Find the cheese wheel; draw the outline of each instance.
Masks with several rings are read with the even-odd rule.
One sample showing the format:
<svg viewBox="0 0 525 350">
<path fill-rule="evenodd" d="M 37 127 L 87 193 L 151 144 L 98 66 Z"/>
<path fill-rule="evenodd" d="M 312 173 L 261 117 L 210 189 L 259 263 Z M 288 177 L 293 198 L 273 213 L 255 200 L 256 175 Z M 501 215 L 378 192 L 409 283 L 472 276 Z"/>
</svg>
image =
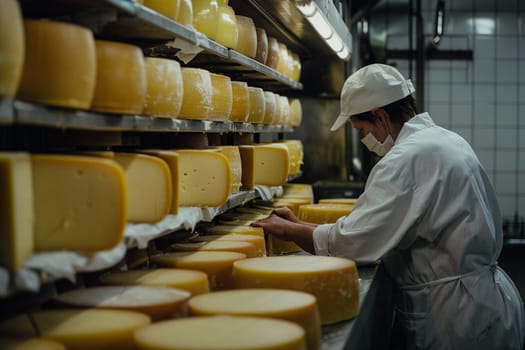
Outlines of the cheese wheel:
<svg viewBox="0 0 525 350">
<path fill-rule="evenodd" d="M 248 87 L 247 83 L 243 82 L 235 81 L 231 81 L 232 89 L 232 109 L 230 117 L 230 120 L 236 122 L 246 122 L 248 118 L 250 110 L 250 99 L 249 94 Z"/>
<path fill-rule="evenodd" d="M 183 96 L 183 89 L 182 74 L 180 64 L 174 60 L 160 58 L 146 57 L 145 64 L 147 83 L 146 95 L 144 109 L 144 114 L 153 116 L 175 118 L 179 116 L 182 104 Z"/>
<path fill-rule="evenodd" d="M 162 267 L 174 267 L 201 271 L 207 274 L 211 290 L 218 290 L 232 288 L 232 267 L 234 262 L 238 260 L 245 259 L 246 255 L 242 253 L 227 251 L 196 251 L 194 252 L 180 252 L 168 253 L 151 257 L 150 261 L 155 264 Z"/>
<path fill-rule="evenodd" d="M 172 203 L 172 180 L 170 170 L 166 162 L 159 158 L 144 154 L 125 153 L 117 152 L 114 155 L 114 159 L 122 168 L 125 174 L 127 186 L 127 195 L 128 221 L 133 222 L 137 222 L 154 223 L 160 221 L 170 212 Z"/>
<path fill-rule="evenodd" d="M 357 198 L 348 198 L 344 197 L 346 198 L 327 198 L 319 199 L 318 203 L 321 204 L 344 204 L 353 206 L 356 204 L 357 200 Z"/>
<path fill-rule="evenodd" d="M 33 225 L 34 221 L 31 158 L 29 153 L 17 152 L 0 152 L 0 192 L 4 198 L 0 202 L 0 240 L 2 243 L 0 246 L 0 266 L 6 267 L 9 271 L 18 271 L 23 266 L 24 262 L 32 256 L 34 249 L 34 244 Z"/>
<path fill-rule="evenodd" d="M 237 290 L 221 291 L 198 296 L 191 298 L 188 304 L 190 313 L 197 316 L 227 315 L 238 316 L 248 316 L 272 318 L 280 319 L 293 322 L 302 327 L 305 331 L 307 346 L 308 350 L 316 350 L 320 348 L 321 331 L 320 318 L 316 300 L 314 296 L 310 294 L 297 291 L 278 289 L 245 289 Z"/>
<path fill-rule="evenodd" d="M 191 0 L 180 0 L 180 5 L 178 15 L 176 19 L 180 24 L 185 25 L 192 25 L 193 23 L 193 5 Z"/>
<path fill-rule="evenodd" d="M 146 94 L 147 84 L 145 67 L 143 54 L 139 47 L 132 45 L 110 41 L 96 40 L 97 66 L 97 75 L 96 86 L 91 109 L 103 112 L 127 114 L 141 114 L 143 110 Z"/>
<path fill-rule="evenodd" d="M 302 121 L 302 107 L 300 99 L 295 98 L 289 100 L 290 111 L 288 123 L 288 126 L 293 127 L 299 127 Z"/>
<path fill-rule="evenodd" d="M 257 50 L 257 34 L 255 25 L 252 18 L 249 17 L 236 15 L 237 22 L 238 26 L 238 41 L 236 51 L 246 56 L 251 58 L 255 58 Z"/>
<path fill-rule="evenodd" d="M 237 48 L 239 32 L 238 31 L 237 19 L 234 12 L 233 8 L 225 4 L 219 3 L 218 12 L 218 25 L 215 37 L 215 40 L 220 44 L 228 48 L 235 49 Z"/>
<path fill-rule="evenodd" d="M 297 81 L 301 80 L 300 79 L 301 74 L 302 66 L 299 55 L 295 53 L 292 52 L 293 65 L 292 76 L 292 80 Z"/>
<path fill-rule="evenodd" d="M 263 28 L 257 27 L 256 26 L 257 40 L 257 48 L 256 52 L 255 59 L 263 64 L 265 64 L 267 60 L 268 52 L 268 39 L 266 33 L 266 32 Z"/>
<path fill-rule="evenodd" d="M 139 349 L 188 350 L 221 350 L 225 349 L 232 350 L 305 350 L 304 329 L 292 322 L 275 319 L 237 316 L 201 316 L 160 322 L 138 330 L 134 335 L 135 343 Z"/>
<path fill-rule="evenodd" d="M 280 116 L 279 120 L 278 125 L 282 125 L 284 126 L 288 124 L 288 122 L 290 115 L 290 108 L 289 101 L 288 97 L 284 96 L 280 96 Z"/>
<path fill-rule="evenodd" d="M 178 185 L 179 201 L 179 206 L 217 207 L 223 205 L 228 199 L 231 192 L 231 169 L 228 159 L 220 151 L 210 150 L 197 150 L 181 149 L 177 151 L 179 158 L 179 181 Z"/>
<path fill-rule="evenodd" d="M 303 163 L 303 146 L 301 140 L 283 140 L 282 142 L 288 149 L 290 158 L 290 162 L 289 175 L 299 175 L 301 166 Z M 313 190 L 312 193 L 312 202 L 313 200 Z"/>
<path fill-rule="evenodd" d="M 288 61 L 289 63 L 288 56 L 288 50 L 285 44 L 281 42 L 279 42 L 279 61 L 276 70 L 280 73 L 286 76 L 288 76 L 288 68 L 289 70 Z"/>
<path fill-rule="evenodd" d="M 276 117 L 277 109 L 277 102 L 276 95 L 272 92 L 268 91 L 264 91 L 265 111 L 263 122 L 265 124 L 273 124 Z"/>
<path fill-rule="evenodd" d="M 177 19 L 179 12 L 180 4 L 180 0 L 143 0 L 143 4 L 147 7 L 152 9 L 172 19 Z"/>
<path fill-rule="evenodd" d="M 276 110 L 272 125 L 280 125 L 280 122 L 282 118 L 283 112 L 281 109 L 281 102 L 280 97 L 282 97 L 278 94 L 274 93 L 276 101 Z"/>
<path fill-rule="evenodd" d="M 238 193 L 241 187 L 242 173 L 242 167 L 240 154 L 238 146 L 220 146 L 219 148 L 221 152 L 225 155 L 229 162 L 231 171 L 231 193 Z"/>
<path fill-rule="evenodd" d="M 217 31 L 218 23 L 218 4 L 217 0 L 192 0 L 193 12 L 193 25 L 195 29 L 204 34 L 211 39 L 215 40 Z"/>
<path fill-rule="evenodd" d="M 294 60 L 293 53 L 290 49 L 287 48 L 287 60 L 286 65 L 285 74 L 289 79 L 293 80 L 293 78 L 295 66 Z"/>
<path fill-rule="evenodd" d="M 74 250 L 88 252 L 110 249 L 114 247 L 122 240 L 127 217 L 127 188 L 124 173 L 117 163 L 111 160 L 102 158 L 70 155 L 41 155 L 32 155 L 32 183 L 35 215 L 34 228 L 35 249 L 39 251 L 50 250 Z"/>
<path fill-rule="evenodd" d="M 159 269 L 137 270 L 132 270 L 121 272 L 111 272 L 99 276 L 99 281 L 104 284 L 109 285 L 132 285 L 155 286 L 166 287 L 180 289 L 190 292 L 192 296 L 209 292 L 209 284 L 207 275 L 200 271 L 178 268 L 176 269 Z"/>
<path fill-rule="evenodd" d="M 254 87 L 248 87 L 250 106 L 248 118 L 247 122 L 254 123 L 263 123 L 265 116 L 265 101 L 264 92 L 262 88 Z"/>
<path fill-rule="evenodd" d="M 268 36 L 268 54 L 267 58 L 266 65 L 276 70 L 279 64 L 280 56 L 280 49 L 278 40 L 274 37 L 270 36 Z"/>
<path fill-rule="evenodd" d="M 249 257 L 256 257 L 257 253 L 255 245 L 248 242 L 238 241 L 240 242 L 228 241 L 209 241 L 207 242 L 189 242 L 176 243 L 170 246 L 175 251 L 225 251 L 242 253 Z"/>
<path fill-rule="evenodd" d="M 225 121 L 229 119 L 231 114 L 232 106 L 232 87 L 230 78 L 227 76 L 219 74 L 210 73 L 210 75 L 212 86 L 212 107 L 209 114 L 208 119 L 210 120 Z"/>
<path fill-rule="evenodd" d="M 243 187 L 253 185 L 277 186 L 281 186 L 287 181 L 289 169 L 289 156 L 287 147 L 278 143 L 271 144 L 249 145 L 239 146 L 241 156 L 243 171 Z"/>
<path fill-rule="evenodd" d="M 310 199 L 310 204 L 313 203 L 314 195 L 313 188 L 311 184 L 296 183 L 288 183 L 283 186 L 283 197 L 303 198 Z"/>
<path fill-rule="evenodd" d="M 245 226 L 223 225 L 214 225 L 206 228 L 206 234 L 242 234 L 255 235 L 264 237 L 264 232 L 262 228 L 258 227 Z"/>
<path fill-rule="evenodd" d="M 233 234 L 213 235 L 200 235 L 192 240 L 197 242 L 224 241 L 235 241 L 248 242 L 254 245 L 256 249 L 257 256 L 266 256 L 266 250 L 264 237 L 260 236 L 245 234 L 244 235 L 232 233 Z"/>
<path fill-rule="evenodd" d="M 270 215 L 272 210 L 270 209 L 259 208 L 253 207 L 241 207 L 243 206 L 235 208 L 235 211 L 240 213 L 247 214 L 251 214 L 258 219 L 262 216 L 266 216 Z"/>
<path fill-rule="evenodd" d="M 298 218 L 303 221 L 311 223 L 323 224 L 330 223 L 334 223 L 341 217 L 349 215 L 352 211 L 353 205 L 335 204 L 308 204 L 306 205 L 302 205 L 299 207 Z"/>
<path fill-rule="evenodd" d="M 298 290 L 313 294 L 317 299 L 322 324 L 328 324 L 352 318 L 357 314 L 359 306 L 359 286 L 357 269 L 355 263 L 351 260 L 342 258 L 322 256 L 290 256 L 259 257 L 241 260 L 234 263 L 234 283 L 236 288 L 274 288 Z"/>
<path fill-rule="evenodd" d="M 59 310 L 45 310 L 31 312 L 31 318 L 26 314 L 21 314 L 0 323 L 0 334 L 6 335 L 27 337 L 36 335 L 33 325 L 37 327 L 41 336 L 64 344 L 68 350 L 117 349 L 134 349 L 132 337 L 135 330 L 151 323 L 150 317 L 142 313 L 130 311 L 116 310 L 84 309 L 63 309 Z"/>
<path fill-rule="evenodd" d="M 181 118 L 192 119 L 207 119 L 208 116 L 212 107 L 212 85 L 209 71 L 198 68 L 182 67 L 183 87 L 183 100 L 180 115 Z"/>
<path fill-rule="evenodd" d="M 107 309 L 136 311 L 144 313 L 148 315 L 154 320 L 176 317 L 187 316 L 187 302 L 192 294 L 187 291 L 172 288 L 144 286 L 99 286 L 73 290 L 58 295 L 53 299 L 57 304 L 72 307 Z"/>
<path fill-rule="evenodd" d="M 0 340 L 0 348 L 4 350 L 66 350 L 66 347 L 62 343 L 52 340 L 41 338 L 33 337 L 35 338 L 18 338 L 14 337 L 8 338 L 3 336 Z"/>
<path fill-rule="evenodd" d="M 224 5 L 228 5 L 229 1 L 230 0 L 218 0 L 219 5 L 223 4 Z"/>
<path fill-rule="evenodd" d="M 24 28 L 22 16 L 18 1 L 14 0 L 5 0 L 0 3 L 0 96 L 12 98 L 16 95 L 22 74 L 23 65 L 24 61 L 25 47 Z"/>
<path fill-rule="evenodd" d="M 94 38 L 92 33 L 89 29 L 73 24 L 44 20 L 25 20 L 24 25 L 26 49 L 22 77 L 17 95 L 19 99 L 47 104 L 55 106 L 82 109 L 89 109 L 94 95 L 97 70 L 97 62 Z"/>
</svg>

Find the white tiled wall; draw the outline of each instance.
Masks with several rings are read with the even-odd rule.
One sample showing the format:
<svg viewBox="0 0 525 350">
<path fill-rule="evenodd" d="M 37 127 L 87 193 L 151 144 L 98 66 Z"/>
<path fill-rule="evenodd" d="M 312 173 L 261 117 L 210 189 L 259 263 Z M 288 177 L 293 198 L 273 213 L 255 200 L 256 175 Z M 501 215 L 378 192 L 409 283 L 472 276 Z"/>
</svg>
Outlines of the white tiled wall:
<svg viewBox="0 0 525 350">
<path fill-rule="evenodd" d="M 525 3 L 521 0 L 455 0 L 445 2 L 445 34 L 438 48 L 457 50 L 473 50 L 473 60 L 436 60 L 426 61 L 425 86 L 425 105 L 423 109 L 430 112 L 432 117 L 438 124 L 458 132 L 470 142 L 487 171 L 496 189 L 502 213 L 506 219 L 512 220 L 516 214 L 525 218 Z M 397 23 L 403 22 L 397 13 L 397 19 L 389 18 L 389 34 L 387 44 L 387 49 L 408 49 L 408 32 L 401 29 Z M 423 15 L 425 22 L 425 34 L 429 41 L 432 32 L 434 13 L 437 0 L 422 0 Z M 408 60 L 389 60 L 388 63 L 395 63 L 404 74 L 408 75 Z"/>
</svg>

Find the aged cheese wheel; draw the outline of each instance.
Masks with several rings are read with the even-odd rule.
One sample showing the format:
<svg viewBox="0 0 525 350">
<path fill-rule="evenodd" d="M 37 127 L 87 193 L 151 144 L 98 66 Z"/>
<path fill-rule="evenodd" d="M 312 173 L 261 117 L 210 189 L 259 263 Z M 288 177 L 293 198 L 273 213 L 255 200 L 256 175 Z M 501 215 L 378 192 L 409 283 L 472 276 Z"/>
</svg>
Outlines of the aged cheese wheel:
<svg viewBox="0 0 525 350">
<path fill-rule="evenodd" d="M 25 50 L 25 41 L 23 20 L 18 1 L 14 0 L 5 0 L 0 3 L 0 96 L 12 98 L 16 95 L 22 74 Z"/>
<path fill-rule="evenodd" d="M 270 144 L 248 145 L 239 146 L 241 156 L 243 171 L 243 186 L 249 187 L 254 185 L 277 186 L 281 186 L 287 181 L 289 169 L 289 155 L 287 147 L 278 143 Z"/>
<path fill-rule="evenodd" d="M 183 316 L 187 315 L 187 302 L 191 296 L 190 292 L 173 288 L 144 286 L 99 286 L 72 290 L 58 295 L 53 299 L 57 304 L 72 307 L 92 308 L 137 311 L 148 315 L 154 320 Z"/>
<path fill-rule="evenodd" d="M 268 54 L 266 64 L 267 65 L 272 68 L 275 69 L 278 67 L 280 58 L 280 49 L 278 40 L 274 37 L 270 36 L 268 36 Z"/>
<path fill-rule="evenodd" d="M 34 222 L 31 159 L 30 153 L 18 152 L 0 152 L 0 193 L 2 193 L 3 199 L 0 203 L 0 240 L 2 243 L 0 246 L 0 266 L 5 267 L 11 271 L 18 271 L 28 259 L 32 256 L 34 249 L 34 245 L 33 224 Z"/>
<path fill-rule="evenodd" d="M 251 123 L 262 123 L 265 117 L 265 105 L 264 92 L 262 88 L 254 87 L 248 87 L 250 106 L 249 113 L 247 121 Z"/>
<path fill-rule="evenodd" d="M 299 174 L 301 166 L 303 162 L 303 145 L 301 140 L 283 140 L 282 142 L 288 149 L 290 158 L 290 162 L 289 175 L 295 175 Z M 311 193 L 313 194 L 313 190 Z"/>
<path fill-rule="evenodd" d="M 263 229 L 259 227 L 243 226 L 221 225 L 214 225 L 206 228 L 206 234 L 244 234 L 255 235 L 264 237 L 264 233 Z"/>
<path fill-rule="evenodd" d="M 256 27 L 257 39 L 257 48 L 256 52 L 255 59 L 263 64 L 266 64 L 268 53 L 268 38 L 264 29 L 259 27 Z"/>
<path fill-rule="evenodd" d="M 295 99 L 290 99 L 289 102 L 290 112 L 288 122 L 288 126 L 292 127 L 296 127 L 300 126 L 302 119 L 302 107 L 300 99 L 294 98 Z"/>
<path fill-rule="evenodd" d="M 285 44 L 281 42 L 279 44 L 279 61 L 276 70 L 280 73 L 286 76 L 288 76 L 288 67 L 289 69 L 288 62 L 289 64 L 288 55 L 288 50 Z"/>
<path fill-rule="evenodd" d="M 96 40 L 97 70 L 96 86 L 91 109 L 98 111 L 111 113 L 132 114 L 141 114 L 143 110 L 146 94 L 147 84 L 143 53 L 140 48 L 133 45 L 116 42 L 100 40 Z"/>
<path fill-rule="evenodd" d="M 173 19 L 177 19 L 179 12 L 180 4 L 180 0 L 142 0 L 142 2 L 145 6 L 154 10 L 168 17 Z"/>
<path fill-rule="evenodd" d="M 301 80 L 300 79 L 302 68 L 302 66 L 299 55 L 295 53 L 292 52 L 293 64 L 292 76 L 292 80 L 297 81 Z"/>
<path fill-rule="evenodd" d="M 218 12 L 218 25 L 215 37 L 215 40 L 220 44 L 228 48 L 235 49 L 237 48 L 239 34 L 238 29 L 237 19 L 234 11 L 231 7 L 226 4 L 219 3 Z"/>
<path fill-rule="evenodd" d="M 225 251 L 242 253 L 249 257 L 256 257 L 257 255 L 256 247 L 252 243 L 241 241 L 233 242 L 235 241 L 207 241 L 205 242 L 188 242 L 176 243 L 170 246 L 175 251 Z"/>
<path fill-rule="evenodd" d="M 193 5 L 191 0 L 180 0 L 180 6 L 177 18 L 176 17 L 177 22 L 178 22 L 183 25 L 192 25 L 193 23 Z"/>
<path fill-rule="evenodd" d="M 39 338 L 35 337 L 31 338 L 3 337 L 0 340 L 0 348 L 4 350 L 66 350 L 66 347 L 61 343 L 56 341 L 43 338 Z"/>
<path fill-rule="evenodd" d="M 211 73 L 210 72 L 210 76 L 212 85 L 212 107 L 209 114 L 208 119 L 210 120 L 225 121 L 229 119 L 231 114 L 232 106 L 232 88 L 231 79 L 227 76 L 219 74 Z"/>
<path fill-rule="evenodd" d="M 299 290 L 313 294 L 317 299 L 322 324 L 328 324 L 352 318 L 357 314 L 359 306 L 359 286 L 357 269 L 355 263 L 351 260 L 342 258 L 322 256 L 304 256 L 293 255 L 289 256 L 258 257 L 241 260 L 234 263 L 234 283 L 236 288 L 273 288 Z"/>
<path fill-rule="evenodd" d="M 250 99 L 249 94 L 248 87 L 247 83 L 238 81 L 232 81 L 232 109 L 230 117 L 230 120 L 236 122 L 247 122 L 250 110 Z"/>
<path fill-rule="evenodd" d="M 190 292 L 192 296 L 209 292 L 209 284 L 207 275 L 200 271 L 178 268 L 176 269 L 159 269 L 137 270 L 132 270 L 121 272 L 112 272 L 104 274 L 99 277 L 100 282 L 107 285 L 132 285 L 157 286 L 181 289 Z"/>
<path fill-rule="evenodd" d="M 276 110 L 272 125 L 279 125 L 282 117 L 281 102 L 280 97 L 282 97 L 278 94 L 274 93 L 276 101 Z"/>
<path fill-rule="evenodd" d="M 337 204 L 308 204 L 306 205 L 302 205 L 299 207 L 298 218 L 303 221 L 320 224 L 331 223 L 335 223 L 340 217 L 349 215 L 353 209 L 353 205 Z"/>
<path fill-rule="evenodd" d="M 193 12 L 193 26 L 200 32 L 204 34 L 210 38 L 215 40 L 217 32 L 218 22 L 218 4 L 217 0 L 192 0 Z"/>
<path fill-rule="evenodd" d="M 92 32 L 88 29 L 77 25 L 47 20 L 24 20 L 24 26 L 26 46 L 23 72 L 17 96 L 20 99 L 57 106 L 81 109 L 89 109 L 94 95 L 97 70 L 97 64 L 95 44 Z"/>
<path fill-rule="evenodd" d="M 232 267 L 234 262 L 238 260 L 245 259 L 246 255 L 242 253 L 226 251 L 197 251 L 193 252 L 176 252 L 153 256 L 150 259 L 151 262 L 159 266 L 166 267 L 174 267 L 201 271 L 207 273 L 210 286 L 210 289 L 215 290 L 227 289 L 232 287 Z"/>
<path fill-rule="evenodd" d="M 220 146 L 219 148 L 222 153 L 227 157 L 230 165 L 231 171 L 231 193 L 238 193 L 241 187 L 242 173 L 242 166 L 240 154 L 238 146 Z"/>
<path fill-rule="evenodd" d="M 321 329 L 319 311 L 317 305 L 316 298 L 312 295 L 307 293 L 296 291 L 280 289 L 241 289 L 237 290 L 221 291 L 198 296 L 191 298 L 189 302 L 189 310 L 192 315 L 201 316 L 223 315 L 263 317 L 280 319 L 293 322 L 302 327 L 305 331 L 308 350 L 316 350 L 320 348 Z"/>
<path fill-rule="evenodd" d="M 119 349 L 134 349 L 132 336 L 134 331 L 151 323 L 150 317 L 145 314 L 131 311 L 91 309 L 62 309 L 58 310 L 43 310 L 31 312 L 31 318 L 26 314 L 21 314 L 10 319 L 0 322 L 0 335 L 28 337 L 36 336 L 34 326 L 38 327 L 39 332 L 42 337 L 63 343 L 68 350 Z"/>
<path fill-rule="evenodd" d="M 245 234 L 236 234 L 232 234 L 214 235 L 200 235 L 192 240 L 197 242 L 224 241 L 235 241 L 248 242 L 254 245 L 256 249 L 257 256 L 266 256 L 266 250 L 264 237 L 260 236 Z"/>
<path fill-rule="evenodd" d="M 180 115 L 181 118 L 192 119 L 207 119 L 212 107 L 212 85 L 209 71 L 198 68 L 182 67 L 183 87 L 183 100 Z"/>
<path fill-rule="evenodd" d="M 277 102 L 276 95 L 272 92 L 268 91 L 264 91 L 265 111 L 265 113 L 263 123 L 265 124 L 269 124 L 269 125 L 273 124 L 276 117 L 277 111 Z"/>
<path fill-rule="evenodd" d="M 289 101 L 288 97 L 280 95 L 282 96 L 279 97 L 280 101 L 280 116 L 279 120 L 278 125 L 287 125 L 290 115 L 290 108 Z"/>
<path fill-rule="evenodd" d="M 311 184 L 296 183 L 288 183 L 283 186 L 283 197 L 290 198 L 305 198 L 310 200 L 309 204 L 313 203 L 314 195 L 313 188 Z"/>
<path fill-rule="evenodd" d="M 255 58 L 257 50 L 257 34 L 255 25 L 252 18 L 249 17 L 236 15 L 237 22 L 238 26 L 238 41 L 236 51 L 242 54 L 251 58 Z"/>
<path fill-rule="evenodd" d="M 356 204 L 357 200 L 357 198 L 322 198 L 324 199 L 319 199 L 318 203 L 321 204 L 344 204 L 353 206 Z"/>
<path fill-rule="evenodd" d="M 88 252 L 111 249 L 119 243 L 122 239 L 127 218 L 127 203 L 126 182 L 124 173 L 117 163 L 109 159 L 73 155 L 41 154 L 32 156 L 32 183 L 34 203 L 34 231 L 35 249 L 39 251 L 58 250 L 72 250 Z"/>
<path fill-rule="evenodd" d="M 221 350 L 225 349 L 232 350 L 305 350 L 304 329 L 292 322 L 275 319 L 237 316 L 200 316 L 159 322 L 139 330 L 134 335 L 135 343 L 139 349 L 188 350 Z"/>
<path fill-rule="evenodd" d="M 175 118 L 179 116 L 182 104 L 183 94 L 183 85 L 181 68 L 179 63 L 174 60 L 160 58 L 146 57 L 145 64 L 147 82 L 147 86 L 144 110 L 144 114 L 159 117 L 164 117 Z"/>
</svg>

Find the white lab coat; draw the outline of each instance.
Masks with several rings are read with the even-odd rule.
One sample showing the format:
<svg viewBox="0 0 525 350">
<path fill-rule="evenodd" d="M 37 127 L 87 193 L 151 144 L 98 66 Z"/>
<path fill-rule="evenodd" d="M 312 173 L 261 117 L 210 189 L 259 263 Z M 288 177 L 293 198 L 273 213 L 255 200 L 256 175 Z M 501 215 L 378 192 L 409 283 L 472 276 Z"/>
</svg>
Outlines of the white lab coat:
<svg viewBox="0 0 525 350">
<path fill-rule="evenodd" d="M 372 169 L 363 192 L 349 216 L 340 218 L 335 224 L 320 225 L 314 231 L 314 243 L 316 254 L 348 257 L 362 263 L 370 263 L 380 259 L 397 287 L 394 297 L 396 305 L 396 321 L 403 331 L 409 349 L 521 349 L 525 332 L 523 304 L 514 284 L 496 264 L 502 247 L 502 223 L 494 191 L 484 170 L 469 144 L 458 135 L 435 125 L 427 112 L 415 116 L 403 126 L 393 147 Z"/>
</svg>

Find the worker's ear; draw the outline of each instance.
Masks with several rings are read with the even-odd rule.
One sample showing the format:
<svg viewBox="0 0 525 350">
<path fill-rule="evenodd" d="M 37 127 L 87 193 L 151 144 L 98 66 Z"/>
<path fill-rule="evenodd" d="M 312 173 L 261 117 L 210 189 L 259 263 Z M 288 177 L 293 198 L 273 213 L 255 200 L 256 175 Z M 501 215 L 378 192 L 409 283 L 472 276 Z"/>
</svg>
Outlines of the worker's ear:
<svg viewBox="0 0 525 350">
<path fill-rule="evenodd" d="M 386 130 L 388 130 L 390 121 L 389 115 L 384 109 L 378 108 L 374 108 L 371 112 L 372 114 L 375 118 L 375 124 L 380 126 Z"/>
</svg>

